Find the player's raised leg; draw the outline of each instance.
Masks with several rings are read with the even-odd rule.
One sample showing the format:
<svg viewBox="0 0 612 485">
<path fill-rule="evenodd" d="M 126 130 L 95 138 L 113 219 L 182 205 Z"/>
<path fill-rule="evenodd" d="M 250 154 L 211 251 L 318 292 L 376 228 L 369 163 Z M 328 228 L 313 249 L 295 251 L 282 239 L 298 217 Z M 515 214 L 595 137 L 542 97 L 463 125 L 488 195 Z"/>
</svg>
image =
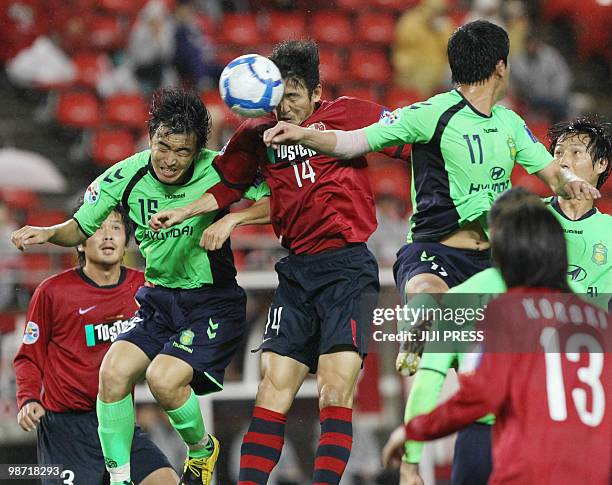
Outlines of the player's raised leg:
<svg viewBox="0 0 612 485">
<path fill-rule="evenodd" d="M 98 432 L 107 469 L 111 477 L 111 485 L 130 483 L 130 456 L 134 430 L 134 409 L 131 391 L 133 384 L 143 377 L 150 361 L 146 354 L 139 348 L 130 342 L 118 341 L 113 344 L 103 360 L 100 370 L 99 379 L 99 391 L 96 406 L 96 410 L 99 423 Z"/>
<path fill-rule="evenodd" d="M 261 360 L 262 379 L 259 386 L 252 420 L 241 447 L 239 485 L 263 485 L 267 483 L 269 476 L 280 457 L 284 441 L 284 431 L 286 420 L 286 414 L 290 408 L 298 391 L 309 371 L 308 366 L 289 357 L 283 356 L 271 351 L 264 351 Z"/>
<path fill-rule="evenodd" d="M 185 465 L 199 477 L 198 483 L 209 483 L 219 452 L 219 442 L 212 436 L 207 433 L 197 396 L 191 386 L 194 370 L 188 363 L 176 357 L 170 355 L 160 354 L 153 361 L 147 370 L 146 378 L 151 391 L 158 402 L 166 412 L 172 425 L 188 447 L 188 458 Z M 186 478 L 182 477 L 181 483 L 185 483 Z"/>
<path fill-rule="evenodd" d="M 334 485 L 339 483 L 351 453 L 352 443 L 352 411 L 354 390 L 361 367 L 362 359 L 358 352 L 345 351 L 326 354 L 320 356 L 317 374 L 317 381 L 319 392 L 319 398 L 321 433 L 316 453 L 314 471 L 312 483 L 320 485 Z"/>
</svg>

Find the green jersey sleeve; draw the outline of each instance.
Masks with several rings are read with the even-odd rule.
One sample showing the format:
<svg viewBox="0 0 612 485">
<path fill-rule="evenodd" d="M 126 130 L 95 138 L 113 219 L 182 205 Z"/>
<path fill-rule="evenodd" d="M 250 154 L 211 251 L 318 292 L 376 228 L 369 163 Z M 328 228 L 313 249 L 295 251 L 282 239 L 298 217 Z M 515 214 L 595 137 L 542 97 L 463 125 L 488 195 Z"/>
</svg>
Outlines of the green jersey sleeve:
<svg viewBox="0 0 612 485">
<path fill-rule="evenodd" d="M 251 186 L 244 192 L 243 197 L 249 200 L 257 201 L 264 197 L 271 195 L 270 189 L 268 185 L 264 180 L 259 183 Z"/>
<path fill-rule="evenodd" d="M 92 182 L 85 191 L 83 203 L 73 217 L 86 236 L 91 237 L 96 231 L 115 207 L 122 202 L 122 196 L 128 183 L 141 164 L 143 153 L 139 153 L 116 164 L 109 168 Z M 148 157 L 148 151 L 145 156 Z"/>
<path fill-rule="evenodd" d="M 512 115 L 515 126 L 516 160 L 529 174 L 533 174 L 546 167 L 552 162 L 553 158 L 544 145 L 538 141 L 522 118 L 514 112 L 509 111 Z"/>
<path fill-rule="evenodd" d="M 378 122 L 366 127 L 365 132 L 371 151 L 379 151 L 387 147 L 405 144 L 418 143 L 427 143 L 432 137 L 441 111 L 439 105 L 426 101 L 392 111 L 384 111 Z"/>
</svg>

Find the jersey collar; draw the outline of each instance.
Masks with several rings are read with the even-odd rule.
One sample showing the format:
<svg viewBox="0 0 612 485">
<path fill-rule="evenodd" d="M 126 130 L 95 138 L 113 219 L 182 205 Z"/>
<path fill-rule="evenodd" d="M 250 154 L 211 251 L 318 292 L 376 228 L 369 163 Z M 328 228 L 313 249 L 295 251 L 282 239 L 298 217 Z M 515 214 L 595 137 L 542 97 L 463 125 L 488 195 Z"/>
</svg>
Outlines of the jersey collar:
<svg viewBox="0 0 612 485">
<path fill-rule="evenodd" d="M 567 220 L 574 222 L 582 221 L 590 217 L 596 213 L 597 209 L 594 207 L 585 213 L 583 216 L 576 220 L 571 219 L 564 213 L 559 204 L 558 197 L 553 197 L 552 202 L 551 200 L 551 205 L 556 212 L 560 215 Z"/>
<path fill-rule="evenodd" d="M 463 100 L 466 104 L 473 112 L 479 116 L 487 119 L 492 118 L 493 113 L 491 111 L 491 115 L 487 115 L 481 112 L 474 107 L 464 96 L 458 89 L 454 89 L 454 90 Z"/>
<path fill-rule="evenodd" d="M 91 279 L 86 275 L 81 267 L 75 268 L 76 273 L 89 285 L 99 289 L 112 289 L 117 287 L 125 281 L 127 274 L 126 268 L 122 265 L 120 268 L 120 275 L 117 283 L 110 285 L 99 285 Z"/>
</svg>

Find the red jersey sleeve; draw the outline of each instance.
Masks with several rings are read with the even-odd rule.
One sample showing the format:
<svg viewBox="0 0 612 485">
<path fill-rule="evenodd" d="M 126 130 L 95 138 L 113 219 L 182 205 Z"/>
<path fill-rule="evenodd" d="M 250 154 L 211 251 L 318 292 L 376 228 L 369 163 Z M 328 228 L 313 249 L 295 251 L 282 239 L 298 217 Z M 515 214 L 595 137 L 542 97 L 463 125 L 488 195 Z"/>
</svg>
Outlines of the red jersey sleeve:
<svg viewBox="0 0 612 485">
<path fill-rule="evenodd" d="M 14 360 L 14 367 L 16 376 L 17 392 L 16 396 L 18 407 L 23 407 L 28 401 L 39 401 L 42 387 L 42 382 L 49 340 L 51 335 L 51 323 L 49 319 L 51 314 L 51 299 L 44 285 L 40 285 L 34 293 L 27 312 L 25 329 L 21 346 Z"/>
<path fill-rule="evenodd" d="M 346 126 L 345 130 L 354 130 L 363 128 L 377 122 L 382 118 L 389 116 L 391 112 L 388 108 L 373 102 L 350 97 L 343 97 L 339 99 L 346 103 Z M 400 145 L 386 148 L 380 151 L 392 158 L 397 158 L 409 161 L 411 149 L 410 145 Z"/>
<path fill-rule="evenodd" d="M 215 197 L 219 207 L 224 207 L 241 199 L 243 192 L 253 184 L 256 178 L 259 162 L 258 158 L 260 150 L 264 147 L 262 140 L 263 131 L 275 124 L 275 120 L 265 117 L 246 121 L 242 123 L 213 162 L 214 167 L 220 175 L 221 182 L 217 184 L 207 191 Z"/>
</svg>

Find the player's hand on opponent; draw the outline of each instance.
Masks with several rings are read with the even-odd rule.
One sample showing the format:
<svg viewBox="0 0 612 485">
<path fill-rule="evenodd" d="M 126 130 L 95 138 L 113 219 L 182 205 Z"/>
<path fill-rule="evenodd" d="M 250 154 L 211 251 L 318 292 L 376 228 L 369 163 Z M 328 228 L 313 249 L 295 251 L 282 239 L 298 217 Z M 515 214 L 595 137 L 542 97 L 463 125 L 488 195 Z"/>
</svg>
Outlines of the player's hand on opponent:
<svg viewBox="0 0 612 485">
<path fill-rule="evenodd" d="M 48 227 L 25 226 L 11 233 L 11 241 L 19 250 L 23 251 L 27 246 L 46 243 L 54 234 L 54 229 Z"/>
<path fill-rule="evenodd" d="M 284 121 L 280 121 L 273 127 L 265 131 L 263 135 L 263 142 L 268 146 L 270 146 L 275 149 L 280 145 L 288 145 L 299 144 L 303 140 L 306 129 Z"/>
<path fill-rule="evenodd" d="M 587 182 L 583 180 L 571 180 L 566 183 L 563 188 L 566 194 L 565 198 L 569 199 L 586 200 L 593 200 L 601 198 L 601 194 L 598 189 L 597 189 Z"/>
<path fill-rule="evenodd" d="M 407 440 L 406 435 L 405 428 L 402 424 L 392 432 L 387 442 L 383 448 L 381 457 L 383 466 L 386 468 L 398 468 L 402 462 L 402 457 L 404 453 L 404 445 Z"/>
<path fill-rule="evenodd" d="M 166 229 L 174 226 L 181 223 L 186 219 L 186 215 L 185 211 L 181 208 L 176 208 L 174 209 L 163 210 L 153 215 L 149 221 L 149 227 L 154 231 L 158 231 L 162 229 Z"/>
<path fill-rule="evenodd" d="M 204 248 L 208 251 L 212 251 L 220 249 L 229 237 L 232 231 L 236 227 L 237 222 L 231 213 L 230 213 L 208 227 L 203 233 L 200 242 L 200 246 Z"/>
<path fill-rule="evenodd" d="M 41 404 L 37 402 L 29 402 L 22 407 L 17 416 L 17 421 L 20 427 L 25 431 L 30 431 L 35 430 L 41 419 L 45 414 L 45 410 Z"/>
</svg>

